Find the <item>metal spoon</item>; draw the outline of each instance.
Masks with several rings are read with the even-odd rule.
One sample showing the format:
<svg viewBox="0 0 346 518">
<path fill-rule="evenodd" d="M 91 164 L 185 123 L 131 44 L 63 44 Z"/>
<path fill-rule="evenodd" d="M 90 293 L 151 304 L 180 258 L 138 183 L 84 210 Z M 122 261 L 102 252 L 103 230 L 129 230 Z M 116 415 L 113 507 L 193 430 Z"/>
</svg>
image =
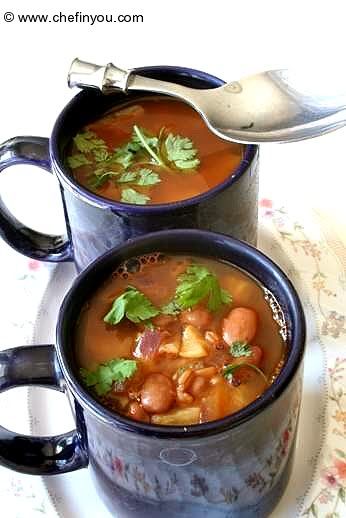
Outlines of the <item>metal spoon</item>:
<svg viewBox="0 0 346 518">
<path fill-rule="evenodd" d="M 308 71 L 304 74 L 286 70 L 274 70 L 261 73 L 212 89 L 195 89 L 169 82 L 143 77 L 130 70 L 123 70 L 110 63 L 105 66 L 100 66 L 76 59 L 72 63 L 68 77 L 68 87 L 97 88 L 106 94 L 116 91 L 138 91 L 155 92 L 179 98 L 192 106 L 202 117 L 212 132 L 224 139 L 243 143 L 288 142 L 301 140 L 321 135 L 346 125 L 346 82 L 332 82 L 327 75 L 315 77 Z"/>
</svg>

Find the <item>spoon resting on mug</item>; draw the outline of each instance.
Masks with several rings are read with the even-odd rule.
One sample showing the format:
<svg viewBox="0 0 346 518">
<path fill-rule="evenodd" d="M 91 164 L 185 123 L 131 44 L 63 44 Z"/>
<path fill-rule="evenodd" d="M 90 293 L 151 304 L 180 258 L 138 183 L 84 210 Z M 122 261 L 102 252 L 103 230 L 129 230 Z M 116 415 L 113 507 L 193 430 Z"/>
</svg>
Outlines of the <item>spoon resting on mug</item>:
<svg viewBox="0 0 346 518">
<path fill-rule="evenodd" d="M 154 92 L 176 97 L 192 106 L 201 116 L 212 132 L 223 139 L 242 143 L 291 142 L 314 137 L 338 129 L 346 124 L 346 81 L 333 82 L 327 74 L 315 76 L 309 71 L 305 73 L 291 71 L 286 69 L 267 71 L 211 89 L 196 89 L 165 81 L 145 77 L 130 70 L 121 69 L 111 63 L 101 66 L 76 59 L 71 64 L 68 76 L 68 87 L 97 88 L 105 94 L 109 94 L 119 91 L 135 91 Z"/>
</svg>

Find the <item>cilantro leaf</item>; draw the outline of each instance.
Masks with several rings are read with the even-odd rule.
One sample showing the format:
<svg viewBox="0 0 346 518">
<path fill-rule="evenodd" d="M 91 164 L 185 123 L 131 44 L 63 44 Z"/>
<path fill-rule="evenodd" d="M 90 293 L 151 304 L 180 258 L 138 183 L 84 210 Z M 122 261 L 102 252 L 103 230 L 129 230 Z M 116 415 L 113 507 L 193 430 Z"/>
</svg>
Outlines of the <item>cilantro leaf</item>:
<svg viewBox="0 0 346 518">
<path fill-rule="evenodd" d="M 90 178 L 89 180 L 89 184 L 91 188 L 99 188 L 101 187 L 113 176 L 117 177 L 119 173 L 111 171 L 106 172 L 105 173 L 103 168 L 101 168 L 96 170 Z"/>
<path fill-rule="evenodd" d="M 124 293 L 115 299 L 113 302 L 111 310 L 105 315 L 104 320 L 107 324 L 116 325 L 125 317 L 134 323 L 145 322 L 159 314 L 159 311 L 144 294 L 132 286 L 128 286 Z"/>
<path fill-rule="evenodd" d="M 97 148 L 93 150 L 93 154 L 96 162 L 104 162 L 109 160 L 110 159 L 110 155 L 107 149 L 103 148 Z"/>
<path fill-rule="evenodd" d="M 81 368 L 80 370 L 80 374 L 85 385 L 94 389 L 99 396 L 103 395 L 110 391 L 114 382 L 121 382 L 131 377 L 137 371 L 137 364 L 135 360 L 131 360 L 119 358 L 120 359 L 114 359 L 99 365 L 98 366 L 95 371 L 91 371 Z"/>
<path fill-rule="evenodd" d="M 218 280 L 216 276 L 211 276 L 208 281 L 209 285 L 209 295 L 208 308 L 212 311 L 216 311 L 224 304 L 228 304 L 231 302 L 232 298 L 230 294 L 227 291 L 220 288 Z"/>
<path fill-rule="evenodd" d="M 146 134 L 144 130 L 136 125 L 133 126 L 134 135 L 132 140 L 138 145 L 139 145 L 145 149 L 156 163 L 164 168 L 166 166 L 160 157 L 157 152 L 154 151 L 155 147 L 157 150 L 158 142 L 158 137 L 151 137 Z"/>
<path fill-rule="evenodd" d="M 138 192 L 131 188 L 127 188 L 122 190 L 121 199 L 122 202 L 129 203 L 144 205 L 149 201 L 150 201 L 150 197 L 148 196 Z"/>
<path fill-rule="evenodd" d="M 174 300 L 170 302 L 162 307 L 161 308 L 161 313 L 167 315 L 174 315 L 172 316 L 179 314 L 181 310 Z"/>
<path fill-rule="evenodd" d="M 136 171 L 127 171 L 121 174 L 117 180 L 118 183 L 135 183 L 136 185 L 145 186 L 154 185 L 160 182 L 161 180 L 158 174 L 149 169 L 142 168 Z"/>
<path fill-rule="evenodd" d="M 137 153 L 142 149 L 146 149 L 136 133 L 134 131 L 130 141 L 115 149 L 113 154 L 111 158 L 111 162 L 119 164 L 126 170 L 133 162 Z M 142 135 L 143 140 L 148 142 L 148 145 L 154 145 L 155 141 L 151 138 L 146 137 L 146 138 Z"/>
<path fill-rule="evenodd" d="M 147 149 L 148 146 L 152 149 L 156 149 L 158 145 L 158 137 L 154 136 L 150 136 L 146 130 L 137 126 L 138 125 L 134 125 L 133 128 L 132 142 L 135 146 L 139 146 L 137 150 L 142 147 L 142 148 Z"/>
<path fill-rule="evenodd" d="M 126 313 L 127 301 L 130 297 L 125 293 L 120 296 L 113 301 L 112 306 L 109 312 L 104 316 L 103 321 L 111 325 L 116 325 L 124 318 Z"/>
<path fill-rule="evenodd" d="M 208 309 L 212 311 L 216 311 L 220 308 L 222 304 L 231 302 L 231 295 L 221 289 L 217 277 L 204 266 L 196 264 L 193 264 L 188 267 L 186 271 L 178 277 L 178 283 L 174 300 L 177 306 L 181 309 L 187 309 L 192 307 L 204 299 L 208 298 Z"/>
<path fill-rule="evenodd" d="M 194 144 L 189 138 L 178 135 L 173 135 L 171 132 L 167 137 L 165 141 L 165 146 L 167 157 L 169 161 L 175 164 L 178 169 L 193 169 L 197 168 L 201 161 L 197 157 L 197 149 L 194 148 Z"/>
<path fill-rule="evenodd" d="M 252 354 L 252 350 L 248 343 L 244 341 L 236 341 L 231 344 L 229 351 L 232 356 L 237 358 L 242 357 L 250 357 Z"/>
<path fill-rule="evenodd" d="M 136 182 L 137 185 L 144 186 L 154 185 L 161 182 L 161 180 L 158 174 L 150 169 L 143 168 L 138 171 L 139 178 Z"/>
<path fill-rule="evenodd" d="M 137 177 L 137 172 L 132 171 L 128 171 L 121 174 L 117 180 L 118 183 L 125 183 L 132 182 L 136 181 Z"/>
<path fill-rule="evenodd" d="M 74 169 L 84 165 L 88 165 L 92 163 L 84 154 L 78 154 L 67 157 L 67 162 L 70 168 Z"/>
<path fill-rule="evenodd" d="M 125 169 L 127 169 L 132 163 L 134 159 L 135 150 L 134 152 L 134 150 L 131 142 L 129 142 L 120 147 L 119 147 L 114 150 L 114 154 L 112 155 L 111 162 L 116 163 L 120 165 Z"/>
<path fill-rule="evenodd" d="M 82 132 L 84 133 L 79 133 L 75 136 L 73 140 L 75 144 L 79 151 L 83 153 L 87 153 L 97 149 L 107 149 L 106 143 L 101 139 L 93 132 L 89 131 Z"/>
<path fill-rule="evenodd" d="M 268 380 L 266 376 L 261 369 L 259 369 L 256 365 L 249 363 L 245 362 L 241 362 L 243 363 L 237 363 L 229 364 L 226 366 L 224 368 L 223 374 L 225 378 L 231 382 L 232 382 L 235 371 L 242 367 L 247 367 L 257 372 L 264 380 L 267 385 L 268 385 Z"/>
</svg>

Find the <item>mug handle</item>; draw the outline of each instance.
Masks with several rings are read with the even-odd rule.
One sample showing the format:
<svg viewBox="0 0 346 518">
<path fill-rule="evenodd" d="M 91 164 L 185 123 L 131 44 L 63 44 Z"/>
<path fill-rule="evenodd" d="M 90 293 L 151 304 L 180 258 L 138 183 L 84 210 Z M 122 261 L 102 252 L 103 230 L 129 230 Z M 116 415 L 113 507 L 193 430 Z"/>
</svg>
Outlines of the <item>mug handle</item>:
<svg viewBox="0 0 346 518">
<path fill-rule="evenodd" d="M 43 234 L 27 227 L 17 220 L 8 210 L 0 197 L 0 235 L 7 243 L 17 251 L 31 258 L 51 262 L 56 262 L 73 261 L 73 256 L 72 247 L 70 241 L 66 240 L 64 236 Z M 19 136 L 9 139 L 0 145 L 0 172 L 10 166 L 18 164 L 29 164 L 37 166 L 51 173 L 52 173 L 49 154 L 49 139 L 41 137 L 25 136 Z"/>
<path fill-rule="evenodd" d="M 0 426 L 0 464 L 8 468 L 22 473 L 36 475 L 51 475 L 69 472 L 88 466 L 88 456 L 82 444 L 81 436 L 77 430 L 71 431 L 62 435 L 37 437 L 17 434 Z M 26 346 L 9 349 L 0 352 L 0 392 L 23 385 L 33 385 L 51 388 L 64 392 L 64 382 L 57 363 L 54 345 L 41 345 L 39 346 Z"/>
</svg>

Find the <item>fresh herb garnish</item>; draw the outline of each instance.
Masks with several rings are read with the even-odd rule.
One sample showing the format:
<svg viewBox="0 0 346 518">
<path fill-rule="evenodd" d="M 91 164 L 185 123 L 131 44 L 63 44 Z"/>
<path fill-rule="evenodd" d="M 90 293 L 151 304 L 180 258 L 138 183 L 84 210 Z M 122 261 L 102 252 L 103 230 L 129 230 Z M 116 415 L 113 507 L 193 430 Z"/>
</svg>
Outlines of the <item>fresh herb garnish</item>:
<svg viewBox="0 0 346 518">
<path fill-rule="evenodd" d="M 77 154 L 71 156 L 67 158 L 67 162 L 69 166 L 73 169 L 80 167 L 84 165 L 88 165 L 92 163 L 84 154 Z"/>
<path fill-rule="evenodd" d="M 267 385 L 268 385 L 268 380 L 266 376 L 261 369 L 260 369 L 255 365 L 250 363 L 244 362 L 240 362 L 242 363 L 236 363 L 230 364 L 224 367 L 224 369 L 223 373 L 224 377 L 230 381 L 232 381 L 235 371 L 242 367 L 246 367 L 250 368 L 255 371 L 263 378 Z"/>
<path fill-rule="evenodd" d="M 168 160 L 173 163 L 179 169 L 193 169 L 197 168 L 201 161 L 197 158 L 197 151 L 194 147 L 193 142 L 189 138 L 178 135 L 174 135 L 170 132 L 165 141 L 165 147 Z"/>
<path fill-rule="evenodd" d="M 161 180 L 158 174 L 150 169 L 142 168 L 142 169 L 138 170 L 138 177 L 135 183 L 140 186 L 145 186 L 154 185 L 161 182 Z"/>
<path fill-rule="evenodd" d="M 132 286 L 128 286 L 124 293 L 115 299 L 113 302 L 111 310 L 106 314 L 103 320 L 107 323 L 112 325 L 116 325 L 125 317 L 134 323 L 147 322 L 152 318 L 158 315 L 159 311 L 144 294 Z"/>
<path fill-rule="evenodd" d="M 149 200 L 150 202 L 150 197 L 144 194 L 138 192 L 131 188 L 126 188 L 128 189 L 123 189 L 121 195 L 121 201 L 127 203 L 137 204 L 140 205 L 145 205 Z"/>
<path fill-rule="evenodd" d="M 222 304 L 229 304 L 232 299 L 231 295 L 220 287 L 217 277 L 204 266 L 196 264 L 193 264 L 187 267 L 186 271 L 178 277 L 178 283 L 174 299 L 175 307 L 181 310 L 187 309 L 194 306 L 205 299 L 208 299 L 207 305 L 209 310 L 214 312 L 218 310 Z M 176 311 L 173 306 L 167 305 L 164 309 L 165 312 L 172 310 Z"/>
<path fill-rule="evenodd" d="M 94 158 L 96 162 L 106 162 L 110 160 L 110 155 L 106 148 L 97 148 L 93 150 L 93 152 Z"/>
<path fill-rule="evenodd" d="M 140 148 L 140 146 L 132 141 L 127 143 L 122 146 L 115 149 L 113 156 L 113 161 L 122 166 L 125 170 L 131 165 L 134 159 L 136 153 Z"/>
<path fill-rule="evenodd" d="M 165 305 L 161 308 L 161 313 L 167 315 L 171 315 L 173 316 L 179 314 L 181 311 L 180 307 L 177 304 L 174 300 Z"/>
<path fill-rule="evenodd" d="M 237 358 L 240 357 L 249 357 L 252 355 L 252 351 L 251 347 L 247 342 L 243 341 L 234 341 L 229 348 L 229 351 L 232 356 Z"/>
<path fill-rule="evenodd" d="M 80 153 L 67 157 L 67 163 L 73 169 L 83 166 L 92 166 L 95 162 L 96 168 L 89 177 L 89 184 L 92 189 L 100 189 L 110 178 L 119 184 L 128 183 L 144 187 L 148 187 L 158 184 L 161 180 L 160 175 L 149 166 L 154 166 L 169 170 L 193 170 L 201 163 L 197 157 L 197 151 L 189 138 L 178 135 L 167 134 L 165 128 L 161 128 L 158 136 L 152 135 L 141 127 L 133 125 L 133 133 L 130 140 L 112 152 L 107 147 L 106 142 L 91 131 L 79 132 L 73 139 L 76 146 Z M 150 201 L 150 197 L 133 189 L 122 189 L 120 201 L 143 205 Z"/>
<path fill-rule="evenodd" d="M 95 133 L 90 131 L 87 131 L 82 133 L 78 133 L 73 140 L 76 146 L 80 152 L 84 153 L 88 153 L 93 151 L 102 149 L 107 150 L 107 147 L 105 141 L 99 138 Z"/>
<path fill-rule="evenodd" d="M 80 373 L 85 386 L 93 388 L 100 397 L 110 391 L 114 382 L 121 382 L 131 377 L 136 372 L 137 366 L 136 360 L 120 359 L 114 359 L 101 364 L 93 372 L 83 368 L 80 369 Z"/>
<path fill-rule="evenodd" d="M 117 172 L 110 171 L 106 172 L 103 172 L 103 169 L 97 169 L 92 176 L 89 181 L 91 187 L 95 188 L 99 188 L 103 186 L 111 177 L 118 177 L 119 173 Z"/>
<path fill-rule="evenodd" d="M 117 178 L 117 182 L 120 183 L 124 183 L 135 182 L 135 181 L 137 177 L 137 172 L 133 171 L 128 171 L 123 173 Z"/>
<path fill-rule="evenodd" d="M 140 186 L 145 186 L 154 185 L 162 181 L 161 180 L 158 174 L 150 169 L 143 168 L 136 171 L 127 171 L 121 174 L 117 179 L 117 183 L 133 183 Z"/>
<path fill-rule="evenodd" d="M 158 137 L 151 137 L 146 134 L 144 130 L 136 125 L 134 125 L 133 128 L 134 133 L 133 140 L 137 144 L 142 146 L 149 154 L 152 158 L 156 164 L 162 167 L 166 167 L 163 161 L 157 152 L 158 142 Z M 153 150 L 156 149 L 156 152 Z"/>
</svg>

